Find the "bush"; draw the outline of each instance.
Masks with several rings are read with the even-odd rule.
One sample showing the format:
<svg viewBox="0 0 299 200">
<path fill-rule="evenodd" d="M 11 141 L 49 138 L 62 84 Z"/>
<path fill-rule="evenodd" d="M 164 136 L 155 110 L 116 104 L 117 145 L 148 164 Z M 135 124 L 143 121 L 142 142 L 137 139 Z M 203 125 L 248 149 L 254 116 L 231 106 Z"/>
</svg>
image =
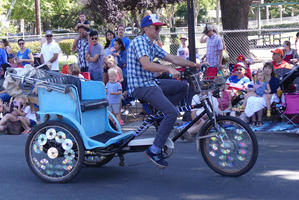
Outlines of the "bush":
<svg viewBox="0 0 299 200">
<path fill-rule="evenodd" d="M 60 46 L 62 52 L 67 56 L 69 56 L 73 54 L 72 50 L 72 46 L 74 41 L 73 39 L 69 39 L 67 40 L 63 40 L 59 42 L 59 46 Z"/>
<path fill-rule="evenodd" d="M 30 49 L 33 54 L 36 53 L 40 53 L 41 49 L 41 43 L 37 41 L 32 42 L 26 41 L 25 42 L 25 47 L 29 49 Z M 19 47 L 17 43 L 10 43 L 10 44 L 13 54 L 15 54 L 19 51 Z"/>
</svg>

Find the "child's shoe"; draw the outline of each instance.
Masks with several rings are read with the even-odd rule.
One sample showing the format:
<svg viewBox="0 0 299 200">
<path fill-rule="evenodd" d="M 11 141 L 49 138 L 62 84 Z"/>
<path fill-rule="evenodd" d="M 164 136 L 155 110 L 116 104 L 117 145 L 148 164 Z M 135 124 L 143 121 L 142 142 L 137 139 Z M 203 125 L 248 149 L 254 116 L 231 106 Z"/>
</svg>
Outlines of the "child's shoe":
<svg viewBox="0 0 299 200">
<path fill-rule="evenodd" d="M 270 117 L 271 117 L 271 110 L 269 108 L 267 111 L 267 115 L 265 116 Z"/>
</svg>

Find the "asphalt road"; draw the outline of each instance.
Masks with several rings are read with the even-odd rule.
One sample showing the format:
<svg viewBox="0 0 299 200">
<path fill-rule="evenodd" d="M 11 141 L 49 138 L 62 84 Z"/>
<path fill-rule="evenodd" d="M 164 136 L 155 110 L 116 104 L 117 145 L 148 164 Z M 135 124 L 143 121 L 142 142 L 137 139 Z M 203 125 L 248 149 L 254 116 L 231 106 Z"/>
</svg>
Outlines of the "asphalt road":
<svg viewBox="0 0 299 200">
<path fill-rule="evenodd" d="M 235 178 L 231 178 L 223 177 L 215 173 L 206 165 L 201 156 L 195 149 L 195 143 L 176 143 L 176 148 L 174 154 L 169 160 L 169 168 L 162 170 L 157 168 L 141 153 L 127 154 L 125 157 L 126 166 L 122 167 L 118 166 L 118 158 L 115 158 L 103 168 L 93 168 L 83 167 L 79 175 L 70 183 L 66 184 L 48 184 L 43 182 L 32 174 L 26 163 L 24 153 L 24 148 L 26 136 L 14 136 L 0 135 L 0 200 L 12 200 L 16 199 L 31 200 L 41 199 L 45 200 L 52 199 L 58 200 L 63 199 L 69 200 L 82 199 L 94 199 L 98 200 L 103 199 L 147 200 L 170 199 L 180 199 L 193 200 L 202 199 L 206 200 L 231 199 L 249 200 L 258 199 L 298 199 L 299 167 L 299 135 L 265 134 L 258 134 L 259 148 L 259 156 L 256 164 L 250 172 L 241 177 Z"/>
</svg>

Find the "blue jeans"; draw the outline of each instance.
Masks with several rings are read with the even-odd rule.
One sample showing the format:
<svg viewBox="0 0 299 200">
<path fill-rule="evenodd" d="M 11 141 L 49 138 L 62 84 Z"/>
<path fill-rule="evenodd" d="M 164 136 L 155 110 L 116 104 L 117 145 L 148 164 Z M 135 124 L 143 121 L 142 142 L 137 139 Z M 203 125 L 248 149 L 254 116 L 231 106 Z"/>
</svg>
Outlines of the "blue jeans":
<svg viewBox="0 0 299 200">
<path fill-rule="evenodd" d="M 98 81 L 102 81 L 102 70 L 95 69 L 93 70 L 94 69 L 89 69 L 88 71 L 90 74 L 91 80 Z"/>
<path fill-rule="evenodd" d="M 154 145 L 160 148 L 163 148 L 170 133 L 177 118 L 178 114 L 178 109 L 173 105 L 178 105 L 181 100 L 185 95 L 187 91 L 187 84 L 181 81 L 174 80 L 168 79 L 161 79 L 159 85 L 160 87 L 155 86 L 151 87 L 146 87 L 136 88 L 132 94 L 136 98 L 149 103 L 154 107 L 165 114 L 165 116 L 161 122 L 159 127 L 154 141 Z"/>
</svg>

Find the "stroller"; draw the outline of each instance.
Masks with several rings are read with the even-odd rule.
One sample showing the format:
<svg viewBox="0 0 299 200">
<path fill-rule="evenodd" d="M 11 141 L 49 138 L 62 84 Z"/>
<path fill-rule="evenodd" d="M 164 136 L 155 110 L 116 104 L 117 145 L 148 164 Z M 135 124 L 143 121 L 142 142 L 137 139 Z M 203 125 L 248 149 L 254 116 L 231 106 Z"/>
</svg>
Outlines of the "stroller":
<svg viewBox="0 0 299 200">
<path fill-rule="evenodd" d="M 299 100 L 299 66 L 295 66 L 292 70 L 283 75 L 280 80 L 280 85 L 283 95 L 282 93 L 281 99 L 281 103 L 276 105 L 276 109 L 280 114 L 281 118 L 285 119 L 288 122 L 294 125 L 298 125 L 299 123 L 299 108 L 298 104 Z"/>
</svg>

